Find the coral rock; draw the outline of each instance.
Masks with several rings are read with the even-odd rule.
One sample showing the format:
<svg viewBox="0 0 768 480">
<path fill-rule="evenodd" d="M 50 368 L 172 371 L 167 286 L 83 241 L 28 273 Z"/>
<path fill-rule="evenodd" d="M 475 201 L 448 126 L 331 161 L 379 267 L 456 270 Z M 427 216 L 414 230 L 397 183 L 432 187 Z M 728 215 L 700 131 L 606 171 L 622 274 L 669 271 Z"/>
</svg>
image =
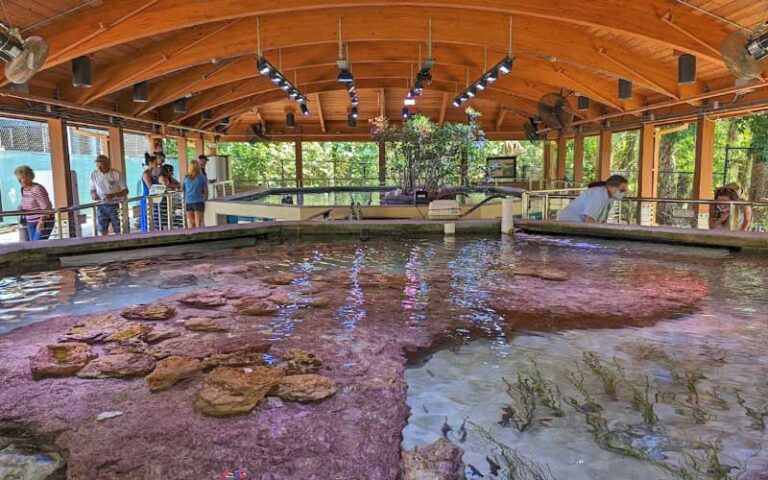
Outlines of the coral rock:
<svg viewBox="0 0 768 480">
<path fill-rule="evenodd" d="M 288 305 L 294 303 L 286 293 L 276 293 L 268 298 L 267 300 L 277 305 Z"/>
<path fill-rule="evenodd" d="M 569 275 L 564 271 L 554 268 L 549 267 L 537 268 L 525 266 L 519 266 L 512 269 L 511 274 L 518 276 L 525 276 L 543 279 L 553 281 L 565 281 L 569 279 Z"/>
<path fill-rule="evenodd" d="M 245 297 L 234 304 L 239 314 L 249 316 L 269 316 L 279 312 L 279 307 L 272 302 L 252 297 Z"/>
<path fill-rule="evenodd" d="M 190 294 L 180 299 L 180 303 L 191 307 L 205 309 L 213 309 L 222 306 L 226 304 L 226 300 L 223 296 Z"/>
<path fill-rule="evenodd" d="M 106 341 L 111 342 L 121 342 L 136 338 L 140 338 L 154 330 L 152 326 L 136 322 L 128 322 L 106 338 Z"/>
<path fill-rule="evenodd" d="M 172 329 L 154 329 L 142 337 L 146 342 L 151 344 L 163 341 L 169 339 L 177 337 L 181 335 L 180 331 Z"/>
<path fill-rule="evenodd" d="M 210 318 L 200 318 L 196 317 L 186 320 L 185 324 L 185 328 L 192 331 L 215 332 L 224 332 L 228 331 L 228 328 L 215 320 Z"/>
<path fill-rule="evenodd" d="M 234 367 L 260 365 L 264 365 L 264 353 L 268 352 L 271 347 L 270 343 L 264 342 L 259 338 L 242 337 L 242 338 L 231 339 L 226 342 L 216 345 L 217 353 L 211 355 L 203 360 L 203 368 L 208 369 L 216 367 Z"/>
<path fill-rule="evenodd" d="M 75 325 L 69 329 L 67 333 L 60 339 L 63 341 L 72 341 L 90 343 L 94 343 L 103 341 L 112 334 L 126 322 L 124 320 L 114 315 L 103 315 L 90 319 L 83 323 Z"/>
<path fill-rule="evenodd" d="M 198 358 L 178 356 L 171 356 L 159 361 L 156 366 L 153 372 L 145 378 L 147 385 L 151 391 L 156 391 L 165 390 L 180 381 L 195 375 L 201 368 L 201 362 Z"/>
<path fill-rule="evenodd" d="M 119 344 L 112 345 L 107 347 L 106 350 L 109 354 L 136 353 L 146 353 L 148 349 L 148 344 L 142 340 L 138 338 L 133 338 L 128 340 L 120 342 Z"/>
<path fill-rule="evenodd" d="M 287 272 L 279 272 L 266 279 L 266 282 L 273 285 L 288 285 L 298 278 L 298 275 L 293 273 Z"/>
<path fill-rule="evenodd" d="M 291 375 L 310 374 L 317 373 L 323 365 L 322 359 L 311 352 L 295 349 L 297 350 L 289 350 L 284 356 L 285 363 L 284 368 L 286 375 Z"/>
<path fill-rule="evenodd" d="M 131 320 L 159 321 L 168 319 L 175 315 L 176 311 L 174 307 L 163 305 L 141 305 L 123 310 L 121 314 L 124 318 Z"/>
<path fill-rule="evenodd" d="M 112 354 L 98 358 L 92 361 L 76 375 L 82 378 L 93 378 L 97 379 L 108 378 L 127 378 L 147 375 L 155 366 L 155 359 L 149 355 L 137 353 L 123 353 L 121 354 Z"/>
<path fill-rule="evenodd" d="M 213 370 L 206 379 L 202 389 L 195 400 L 195 408 L 204 415 L 218 417 L 245 414 L 251 411 L 280 381 L 283 373 L 278 369 L 264 367 L 242 368 L 234 368 L 220 367 Z"/>
<path fill-rule="evenodd" d="M 44 378 L 55 377 L 64 377 L 74 375 L 83 368 L 90 362 L 97 357 L 88 344 L 72 342 L 48 345 L 40 349 L 34 356 L 30 357 L 30 366 L 33 378 L 37 380 Z"/>
<path fill-rule="evenodd" d="M 459 447 L 455 446 L 446 439 L 442 438 L 426 447 L 404 451 L 402 455 L 403 480 L 465 480 L 465 467 L 462 460 L 463 450 Z"/>
<path fill-rule="evenodd" d="M 284 401 L 307 402 L 314 402 L 321 401 L 331 396 L 336 393 L 337 387 L 331 379 L 320 375 L 308 374 L 306 375 L 297 375 L 287 376 L 283 378 L 277 388 L 275 395 Z"/>
</svg>

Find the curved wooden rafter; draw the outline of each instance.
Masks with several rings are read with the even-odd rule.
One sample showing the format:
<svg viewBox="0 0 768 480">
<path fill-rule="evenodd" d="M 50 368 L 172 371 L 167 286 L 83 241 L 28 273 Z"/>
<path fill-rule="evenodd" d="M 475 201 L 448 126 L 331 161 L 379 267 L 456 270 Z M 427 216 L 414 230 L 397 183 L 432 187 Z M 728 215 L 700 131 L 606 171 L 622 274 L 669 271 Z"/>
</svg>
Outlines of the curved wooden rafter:
<svg viewBox="0 0 768 480">
<path fill-rule="evenodd" d="M 94 68 L 94 87 L 87 90 L 62 85 L 61 96 L 67 100 L 87 104 L 139 81 L 148 80 L 193 66 L 202 66 L 214 59 L 226 59 L 255 53 L 257 40 L 254 25 L 245 20 L 232 25 L 230 21 L 210 26 L 215 31 L 227 31 L 224 35 L 211 36 L 209 31 L 198 29 L 185 30 L 162 43 L 152 44 L 129 58 L 119 59 L 111 64 Z M 677 87 L 673 73 L 661 70 L 655 63 L 639 54 L 627 53 L 633 60 L 633 67 L 640 75 L 629 72 L 614 61 L 596 53 L 604 46 L 593 44 L 583 27 L 534 18 L 516 22 L 515 56 L 556 59 L 556 63 L 633 81 L 639 85 L 647 84 L 651 87 L 662 85 L 664 91 L 671 92 Z M 437 17 L 433 20 L 436 57 L 449 56 L 452 49 L 459 49 L 476 64 L 482 63 L 482 48 L 488 47 L 491 60 L 503 56 L 507 46 L 506 19 L 497 15 L 482 13 L 463 20 L 458 10 L 449 12 L 433 12 Z M 334 22 L 317 23 L 316 13 L 306 12 L 287 18 L 272 18 L 262 23 L 262 38 L 268 40 L 266 54 L 274 59 L 278 56 L 277 45 L 283 50 L 284 69 L 299 68 L 308 57 L 303 50 L 325 51 L 324 61 L 331 63 L 335 60 L 336 27 Z M 349 42 L 352 62 L 367 61 L 367 48 L 378 42 L 410 43 L 413 50 L 399 52 L 402 59 L 411 58 L 415 63 L 418 53 L 417 44 L 427 37 L 427 17 L 431 13 L 416 9 L 403 13 L 411 21 L 405 26 L 395 18 L 390 22 L 381 22 L 373 29 L 365 22 L 366 14 L 345 14 L 345 38 Z M 298 24 L 313 24 L 313 34 L 311 39 L 300 29 L 294 27 Z M 463 28 L 449 28 L 444 25 L 461 23 Z"/>
<path fill-rule="evenodd" d="M 212 0 L 197 3 L 192 9 L 186 0 L 107 0 L 100 6 L 75 16 L 71 16 L 35 31 L 49 40 L 52 54 L 46 67 L 57 65 L 79 56 L 156 34 L 228 20 L 258 16 L 268 17 L 277 16 L 292 17 L 304 13 L 312 13 L 328 21 L 337 15 L 328 15 L 329 10 L 343 9 L 350 13 L 370 8 L 386 9 L 386 14 L 410 7 L 460 10 L 464 19 L 480 15 L 513 15 L 517 17 L 535 18 L 603 29 L 653 42 L 696 55 L 705 60 L 720 62 L 715 50 L 729 29 L 717 21 L 697 14 L 686 8 L 664 0 L 647 0 L 631 2 L 620 0 L 565 2 L 543 2 L 539 0 L 481 0 L 470 2 L 459 0 L 384 1 L 378 0 L 282 0 L 278 3 L 273 0 Z M 379 23 L 379 19 L 371 15 L 368 22 Z M 673 27 L 667 19 L 674 18 Z"/>
</svg>

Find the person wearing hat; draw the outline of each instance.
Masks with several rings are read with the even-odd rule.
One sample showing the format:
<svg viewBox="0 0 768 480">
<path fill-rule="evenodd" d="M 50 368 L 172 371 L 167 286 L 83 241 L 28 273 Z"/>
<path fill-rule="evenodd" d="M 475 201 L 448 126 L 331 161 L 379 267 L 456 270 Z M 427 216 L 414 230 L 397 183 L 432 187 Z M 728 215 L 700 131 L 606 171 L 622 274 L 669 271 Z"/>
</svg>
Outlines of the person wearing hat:
<svg viewBox="0 0 768 480">
<path fill-rule="evenodd" d="M 709 223 L 710 229 L 729 229 L 731 224 L 731 220 L 730 216 L 731 210 L 729 202 L 742 201 L 749 201 L 741 195 L 741 187 L 736 183 L 730 183 L 716 190 L 715 195 L 715 200 L 721 203 L 711 204 Z M 736 228 L 741 231 L 748 231 L 751 226 L 753 218 L 753 213 L 751 205 L 736 205 L 736 211 L 738 218 L 736 221 Z"/>
<path fill-rule="evenodd" d="M 93 200 L 103 202 L 97 206 L 97 217 L 100 235 L 107 235 L 109 231 L 109 226 L 112 225 L 113 233 L 121 234 L 121 227 L 119 211 L 119 202 L 129 194 L 124 175 L 121 172 L 111 167 L 110 159 L 104 155 L 99 155 L 96 159 L 96 168 L 91 175 L 90 184 L 90 189 Z"/>
</svg>

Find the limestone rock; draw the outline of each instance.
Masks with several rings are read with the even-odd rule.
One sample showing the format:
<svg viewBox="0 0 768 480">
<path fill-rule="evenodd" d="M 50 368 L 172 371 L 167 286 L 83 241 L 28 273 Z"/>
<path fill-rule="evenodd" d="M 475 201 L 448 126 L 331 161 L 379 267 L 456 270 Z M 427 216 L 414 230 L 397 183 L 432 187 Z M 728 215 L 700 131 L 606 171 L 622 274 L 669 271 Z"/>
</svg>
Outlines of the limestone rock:
<svg viewBox="0 0 768 480">
<path fill-rule="evenodd" d="M 280 306 L 288 305 L 294 303 L 294 302 L 286 293 L 280 292 L 272 295 L 266 300 Z"/>
<path fill-rule="evenodd" d="M 166 320 L 174 316 L 176 312 L 175 307 L 164 305 L 142 305 L 134 307 L 128 308 L 122 311 L 121 315 L 125 318 L 131 320 L 157 321 Z"/>
<path fill-rule="evenodd" d="M 245 297 L 234 304 L 239 314 L 249 316 L 269 316 L 279 312 L 279 307 L 272 302 L 257 298 L 251 297 Z"/>
<path fill-rule="evenodd" d="M 309 277 L 312 282 L 325 282 L 340 286 L 349 286 L 353 283 L 348 271 L 344 270 L 335 270 L 333 271 L 325 272 L 321 274 L 316 274 Z"/>
<path fill-rule="evenodd" d="M 299 277 L 297 274 L 289 272 L 278 272 L 266 279 L 266 283 L 274 285 L 288 285 L 290 284 Z"/>
<path fill-rule="evenodd" d="M 151 284 L 159 288 L 166 289 L 171 289 L 195 285 L 198 283 L 198 279 L 196 275 L 192 273 L 187 273 L 175 271 L 170 272 L 161 272 L 159 276 L 154 279 Z"/>
<path fill-rule="evenodd" d="M 271 347 L 270 343 L 260 341 L 260 338 L 254 341 L 250 340 L 247 338 L 232 340 L 217 346 L 218 352 L 211 355 L 203 360 L 203 368 L 208 369 L 218 367 L 240 367 L 258 365 L 264 365 L 264 355 Z"/>
<path fill-rule="evenodd" d="M 105 350 L 110 354 L 137 353 L 146 353 L 148 349 L 148 344 L 139 338 L 133 338 L 122 342 L 108 346 Z"/>
<path fill-rule="evenodd" d="M 403 480 L 465 480 L 465 467 L 462 460 L 463 450 L 459 447 L 453 445 L 446 438 L 442 438 L 426 447 L 404 451 L 402 455 Z"/>
<path fill-rule="evenodd" d="M 329 298 L 325 297 L 312 297 L 314 298 L 305 299 L 305 304 L 310 307 L 315 308 L 325 308 L 329 306 L 331 302 Z"/>
<path fill-rule="evenodd" d="M 213 341 L 201 338 L 191 335 L 186 335 L 170 339 L 151 346 L 147 351 L 147 353 L 157 359 L 161 359 L 170 356 L 188 356 L 198 358 L 202 358 L 208 356 L 214 349 Z"/>
<path fill-rule="evenodd" d="M 248 413 L 279 383 L 283 373 L 278 369 L 264 367 L 238 368 L 219 367 L 213 370 L 205 380 L 204 384 L 195 401 L 195 407 L 198 411 L 207 416 L 230 416 Z"/>
<path fill-rule="evenodd" d="M 109 342 L 121 342 L 136 338 L 140 338 L 149 333 L 153 330 L 153 327 L 149 325 L 136 322 L 127 322 L 105 339 Z"/>
<path fill-rule="evenodd" d="M 358 276 L 360 284 L 364 288 L 379 288 L 400 290 L 404 289 L 407 283 L 407 278 L 403 275 L 394 275 L 379 273 L 371 273 L 363 272 Z"/>
<path fill-rule="evenodd" d="M 230 274 L 239 275 L 243 274 L 248 273 L 249 270 L 247 266 L 243 265 L 238 265 L 236 266 L 230 266 L 218 268 L 215 271 L 215 273 L 220 274 Z"/>
<path fill-rule="evenodd" d="M 191 331 L 214 332 L 224 332 L 228 331 L 228 328 L 214 319 L 198 317 L 189 318 L 185 323 L 185 328 Z"/>
<path fill-rule="evenodd" d="M 65 335 L 61 337 L 61 341 L 72 341 L 90 343 L 95 343 L 103 341 L 122 325 L 126 321 L 114 315 L 109 314 L 95 317 L 84 322 L 73 326 L 69 329 Z"/>
<path fill-rule="evenodd" d="M 181 335 L 180 331 L 172 329 L 158 329 L 156 328 L 142 337 L 146 342 L 150 344 L 160 342 L 169 339 L 177 337 Z"/>
<path fill-rule="evenodd" d="M 179 299 L 180 303 L 191 307 L 203 309 L 213 309 L 222 306 L 226 304 L 226 300 L 223 296 L 215 295 L 209 295 L 191 294 Z"/>
<path fill-rule="evenodd" d="M 322 359 L 311 352 L 295 349 L 286 352 L 284 356 L 285 363 L 284 370 L 287 375 L 313 374 L 318 372 L 321 368 L 323 364 Z"/>
<path fill-rule="evenodd" d="M 519 266 L 512 269 L 511 274 L 518 276 L 525 276 L 543 279 L 553 281 L 565 281 L 569 279 L 569 275 L 565 272 L 556 268 L 548 267 L 536 268 L 528 266 Z"/>
<path fill-rule="evenodd" d="M 85 343 L 74 342 L 72 343 L 63 343 L 48 345 L 40 349 L 34 356 L 30 357 L 30 367 L 32 375 L 35 380 L 52 377 L 64 377 L 74 375 L 91 361 L 97 357 L 97 354 L 92 351 L 90 346 Z"/>
<path fill-rule="evenodd" d="M 293 375 L 284 377 L 280 382 L 277 388 L 275 395 L 284 401 L 307 402 L 315 402 L 323 400 L 331 396 L 336 393 L 337 387 L 331 379 L 320 375 L 308 374 L 306 375 Z"/>
<path fill-rule="evenodd" d="M 28 452 L 20 449 L 18 449 L 12 445 L 0 450 L 0 478 L 11 480 L 45 480 L 52 477 L 66 462 L 59 453 Z"/>
<path fill-rule="evenodd" d="M 81 378 L 92 378 L 96 379 L 109 378 L 127 378 L 147 375 L 155 366 L 155 359 L 149 355 L 137 353 L 122 353 L 120 354 L 112 354 L 97 358 L 91 362 L 76 375 Z"/>
<path fill-rule="evenodd" d="M 196 374 L 201 368 L 201 362 L 198 358 L 178 356 L 172 356 L 161 360 L 156 365 L 155 370 L 145 378 L 146 383 L 151 391 L 156 391 L 165 390 L 181 380 L 188 378 Z"/>
</svg>

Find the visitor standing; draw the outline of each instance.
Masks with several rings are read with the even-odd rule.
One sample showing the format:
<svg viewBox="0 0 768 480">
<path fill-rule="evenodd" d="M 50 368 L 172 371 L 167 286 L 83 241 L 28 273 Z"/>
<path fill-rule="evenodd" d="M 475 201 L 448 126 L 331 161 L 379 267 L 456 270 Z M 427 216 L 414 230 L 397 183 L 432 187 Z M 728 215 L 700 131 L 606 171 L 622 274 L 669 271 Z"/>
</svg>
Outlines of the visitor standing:
<svg viewBox="0 0 768 480">
<path fill-rule="evenodd" d="M 110 224 L 115 234 L 121 234 L 121 224 L 119 210 L 119 202 L 125 199 L 128 194 L 128 189 L 123 173 L 111 167 L 110 159 L 104 155 L 100 155 L 95 159 L 96 167 L 90 178 L 90 191 L 93 200 L 104 202 L 97 206 L 97 217 L 100 236 L 108 235 Z"/>
<path fill-rule="evenodd" d="M 35 175 L 33 170 L 28 166 L 19 166 L 14 172 L 20 184 L 22 196 L 20 210 L 25 211 L 52 210 L 52 205 L 47 190 L 41 185 L 34 181 Z M 34 241 L 45 240 L 49 238 L 53 227 L 53 220 L 50 214 L 29 213 L 22 216 L 21 223 L 26 226 L 29 241 Z"/>
<path fill-rule="evenodd" d="M 173 177 L 174 169 L 173 165 L 169 164 L 163 164 L 160 168 L 160 173 L 158 179 L 159 184 L 165 185 L 167 190 L 174 190 L 176 191 L 181 190 L 181 185 L 179 181 Z"/>
<path fill-rule="evenodd" d="M 628 181 L 625 177 L 618 175 L 613 175 L 605 181 L 595 182 L 589 185 L 588 189 L 561 211 L 558 220 L 565 222 L 598 223 L 603 223 L 607 221 L 613 201 L 620 201 L 624 196 L 628 187 Z"/>
<path fill-rule="evenodd" d="M 208 157 L 204 155 L 199 155 L 198 157 L 198 161 L 202 175 L 204 175 L 206 179 L 206 183 L 214 183 L 211 181 L 209 181 L 208 172 L 207 174 L 206 168 L 209 161 Z"/>
<path fill-rule="evenodd" d="M 157 162 L 155 167 L 153 170 L 152 174 L 155 178 L 159 178 L 161 173 L 161 169 L 164 164 L 165 166 L 166 159 L 166 155 L 161 150 L 156 152 L 151 155 L 156 158 Z"/>
<path fill-rule="evenodd" d="M 199 228 L 204 226 L 204 218 L 205 202 L 208 197 L 208 192 L 207 177 L 202 173 L 199 161 L 191 161 L 188 174 L 184 180 L 183 188 L 185 196 L 187 223 L 188 228 Z"/>
<path fill-rule="evenodd" d="M 141 184 L 142 188 L 142 195 L 144 198 L 140 202 L 140 212 L 141 216 L 140 221 L 140 227 L 142 232 L 149 232 L 149 227 L 147 201 L 146 197 L 149 196 L 152 186 L 158 184 L 158 177 L 153 175 L 155 171 L 159 172 L 158 159 L 156 156 L 145 153 L 145 169 L 142 175 L 142 180 Z"/>
<path fill-rule="evenodd" d="M 709 229 L 731 229 L 731 207 L 730 202 L 743 201 L 748 201 L 741 196 L 740 187 L 737 183 L 732 183 L 719 188 L 715 193 L 715 200 L 721 203 L 710 205 L 709 222 Z M 753 215 L 752 207 L 749 205 L 737 205 L 735 211 L 738 215 L 733 226 L 735 230 L 748 231 L 752 225 Z"/>
</svg>

